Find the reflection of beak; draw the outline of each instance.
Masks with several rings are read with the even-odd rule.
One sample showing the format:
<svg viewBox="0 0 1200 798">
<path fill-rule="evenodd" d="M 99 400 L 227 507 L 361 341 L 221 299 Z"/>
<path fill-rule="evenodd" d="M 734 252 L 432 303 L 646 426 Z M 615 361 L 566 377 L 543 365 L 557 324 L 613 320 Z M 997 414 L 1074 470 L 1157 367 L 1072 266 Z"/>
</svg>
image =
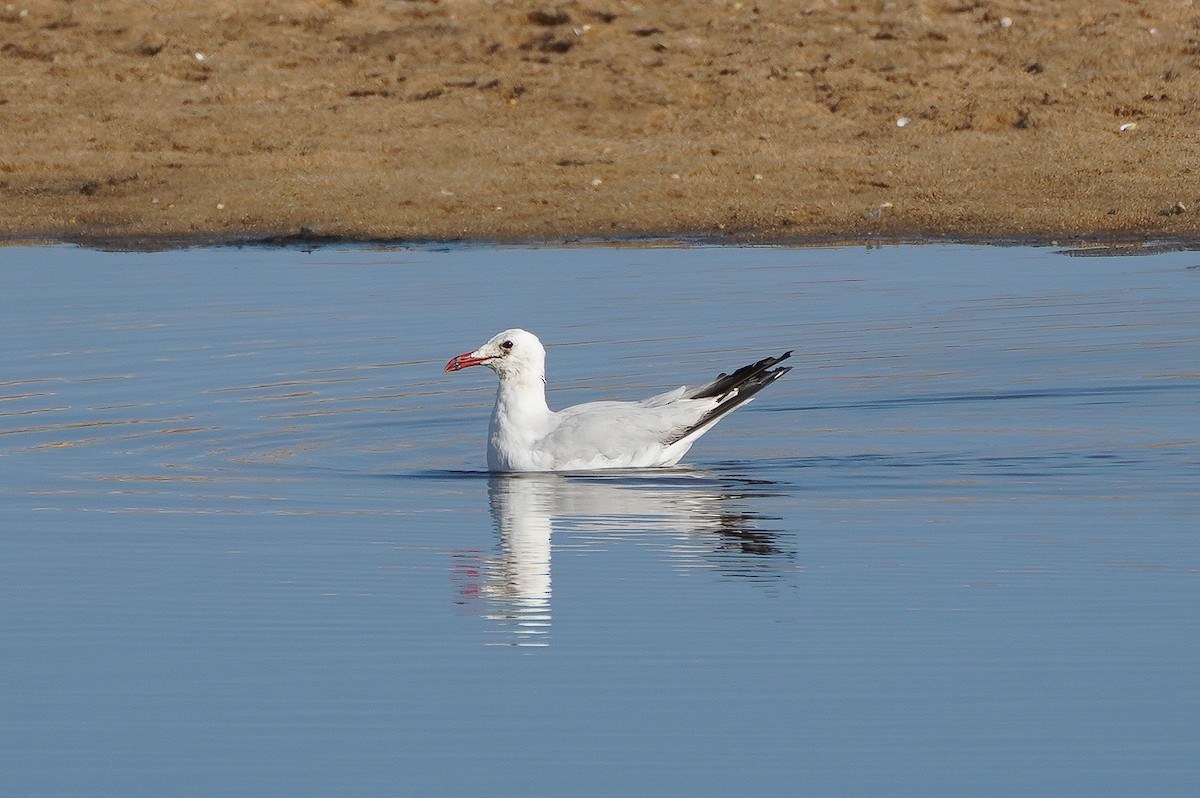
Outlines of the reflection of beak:
<svg viewBox="0 0 1200 798">
<path fill-rule="evenodd" d="M 482 364 L 491 358 L 482 358 L 474 356 L 474 353 L 466 353 L 455 357 L 449 361 L 445 367 L 444 372 L 447 373 L 457 371 L 465 368 Z"/>
</svg>

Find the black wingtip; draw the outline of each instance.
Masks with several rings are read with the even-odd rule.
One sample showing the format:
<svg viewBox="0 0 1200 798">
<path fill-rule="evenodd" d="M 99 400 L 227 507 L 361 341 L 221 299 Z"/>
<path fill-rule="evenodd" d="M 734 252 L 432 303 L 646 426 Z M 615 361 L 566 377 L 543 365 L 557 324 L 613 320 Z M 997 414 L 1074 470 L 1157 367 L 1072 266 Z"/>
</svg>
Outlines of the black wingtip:
<svg viewBox="0 0 1200 798">
<path fill-rule="evenodd" d="M 737 370 L 729 375 L 721 374 L 711 383 L 689 394 L 687 398 L 714 398 L 727 397 L 701 417 L 697 422 L 673 434 L 665 443 L 673 444 L 710 425 L 749 400 L 768 385 L 793 369 L 789 366 L 775 367 L 781 362 L 790 357 L 793 351 L 789 351 L 779 356 L 766 358 Z"/>
<path fill-rule="evenodd" d="M 790 350 L 777 357 L 766 357 L 755 363 L 741 368 L 730 374 L 721 373 L 710 383 L 700 387 L 688 394 L 688 398 L 705 398 L 722 396 L 752 380 L 792 356 L 792 350 Z M 782 373 L 786 373 L 791 367 L 785 367 Z"/>
</svg>

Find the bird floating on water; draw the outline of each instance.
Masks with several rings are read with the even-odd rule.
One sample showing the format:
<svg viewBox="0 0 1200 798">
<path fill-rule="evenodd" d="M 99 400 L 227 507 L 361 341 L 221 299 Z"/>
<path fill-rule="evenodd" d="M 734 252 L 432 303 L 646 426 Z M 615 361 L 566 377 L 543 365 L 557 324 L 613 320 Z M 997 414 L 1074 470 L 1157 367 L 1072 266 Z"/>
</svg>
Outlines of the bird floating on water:
<svg viewBox="0 0 1200 798">
<path fill-rule="evenodd" d="M 777 367 L 791 352 L 757 361 L 695 389 L 683 387 L 639 401 L 601 401 L 584 403 L 557 411 L 549 410 L 545 395 L 545 349 L 537 336 L 520 328 L 501 332 L 474 351 L 453 357 L 444 368 L 447 373 L 478 365 L 489 367 L 499 378 L 496 403 L 490 420 L 487 453 L 488 470 L 495 472 L 587 471 L 604 469 L 665 467 L 676 465 L 698 439 L 728 413 L 752 399 L 759 391 L 789 371 L 791 367 Z"/>
</svg>

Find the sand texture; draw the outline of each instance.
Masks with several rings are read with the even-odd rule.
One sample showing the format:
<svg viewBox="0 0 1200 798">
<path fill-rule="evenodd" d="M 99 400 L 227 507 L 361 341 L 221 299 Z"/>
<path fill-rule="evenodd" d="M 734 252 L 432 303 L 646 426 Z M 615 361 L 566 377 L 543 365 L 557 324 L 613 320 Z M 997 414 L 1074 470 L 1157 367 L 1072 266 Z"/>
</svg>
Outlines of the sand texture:
<svg viewBox="0 0 1200 798">
<path fill-rule="evenodd" d="M 819 0 L 743 2 L 390 2 L 290 0 L 286 2 L 67 2 L 33 0 L 0 7 L 0 239 L 193 242 L 296 236 L 383 240 L 475 239 L 512 242 L 692 235 L 739 242 L 925 238 L 1033 240 L 1195 238 L 1200 228 L 1200 10 L 1193 2 L 1119 0 L 866 2 Z"/>
</svg>

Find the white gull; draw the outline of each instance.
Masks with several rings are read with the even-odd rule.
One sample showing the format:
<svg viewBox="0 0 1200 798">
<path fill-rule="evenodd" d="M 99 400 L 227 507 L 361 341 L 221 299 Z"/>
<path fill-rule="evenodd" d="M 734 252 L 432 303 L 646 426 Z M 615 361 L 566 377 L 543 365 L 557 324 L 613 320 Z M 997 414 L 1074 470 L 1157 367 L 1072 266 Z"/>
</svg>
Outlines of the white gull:
<svg viewBox="0 0 1200 798">
<path fill-rule="evenodd" d="M 695 389 L 684 387 L 639 401 L 603 401 L 580 404 L 556 412 L 549 409 L 545 396 L 545 349 L 536 336 L 519 328 L 499 333 L 479 348 L 451 359 L 444 369 L 449 372 L 484 364 L 500 377 L 496 400 L 489 426 L 487 459 L 490 472 L 584 471 L 601 469 L 666 467 L 676 465 L 697 439 L 731 411 L 747 402 L 760 390 L 791 369 L 775 366 L 792 354 L 765 358 Z"/>
</svg>

